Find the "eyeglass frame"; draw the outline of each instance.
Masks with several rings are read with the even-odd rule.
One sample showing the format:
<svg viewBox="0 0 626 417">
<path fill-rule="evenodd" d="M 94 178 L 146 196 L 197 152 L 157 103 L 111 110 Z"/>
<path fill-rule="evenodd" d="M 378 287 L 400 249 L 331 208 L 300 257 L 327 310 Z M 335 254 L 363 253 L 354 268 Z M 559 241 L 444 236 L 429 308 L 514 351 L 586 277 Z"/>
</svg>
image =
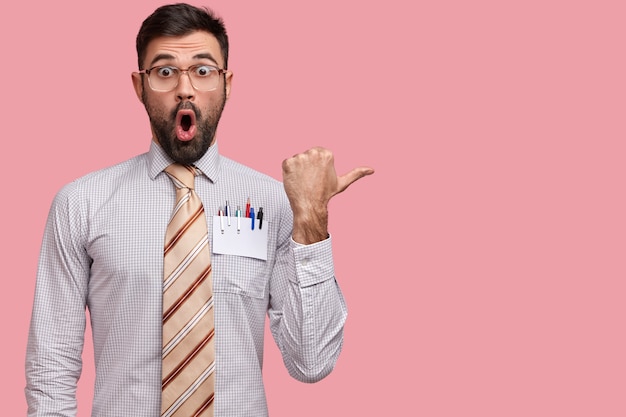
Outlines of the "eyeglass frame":
<svg viewBox="0 0 626 417">
<path fill-rule="evenodd" d="M 201 90 L 195 86 L 193 80 L 188 74 L 190 70 L 195 69 L 199 67 L 208 67 L 212 68 L 217 71 L 219 75 L 223 75 L 227 74 L 228 70 L 212 65 L 208 64 L 195 64 L 183 69 L 173 65 L 159 65 L 146 69 L 138 71 L 139 74 L 146 74 L 148 77 L 148 82 L 150 87 L 153 91 L 160 92 L 169 92 L 174 90 L 179 84 L 181 76 L 186 73 L 189 79 L 190 83 L 195 90 L 204 92 L 213 91 L 218 87 L 219 83 L 213 88 L 209 90 Z M 176 70 L 180 72 L 175 85 L 171 89 L 167 90 L 160 90 L 156 89 L 151 85 L 150 76 L 150 72 L 156 69 L 160 69 L 161 68 L 171 68 Z"/>
</svg>

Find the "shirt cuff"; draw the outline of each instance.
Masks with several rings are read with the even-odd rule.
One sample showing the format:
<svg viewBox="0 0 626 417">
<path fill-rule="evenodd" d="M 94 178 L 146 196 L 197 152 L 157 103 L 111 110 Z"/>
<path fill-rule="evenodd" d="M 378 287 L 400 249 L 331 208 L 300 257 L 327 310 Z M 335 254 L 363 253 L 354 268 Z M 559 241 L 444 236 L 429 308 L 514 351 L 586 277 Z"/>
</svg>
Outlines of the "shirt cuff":
<svg viewBox="0 0 626 417">
<path fill-rule="evenodd" d="M 294 254 L 295 268 L 299 286 L 302 288 L 318 284 L 327 280 L 334 278 L 334 266 L 332 254 L 332 239 L 330 235 L 327 239 L 312 244 L 306 245 L 298 243 L 291 239 L 291 246 Z"/>
</svg>

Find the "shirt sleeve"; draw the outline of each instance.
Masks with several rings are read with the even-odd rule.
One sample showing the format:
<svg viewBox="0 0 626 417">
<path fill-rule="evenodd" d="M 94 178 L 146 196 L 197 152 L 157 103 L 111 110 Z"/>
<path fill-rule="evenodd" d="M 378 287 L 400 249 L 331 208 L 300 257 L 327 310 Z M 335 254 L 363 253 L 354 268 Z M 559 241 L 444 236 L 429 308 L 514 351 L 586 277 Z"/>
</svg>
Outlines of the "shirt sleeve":
<svg viewBox="0 0 626 417">
<path fill-rule="evenodd" d="M 66 186 L 54 199 L 47 219 L 38 266 L 34 301 L 28 338 L 25 369 L 26 373 L 26 386 L 25 391 L 29 417 L 72 417 L 76 415 L 76 387 L 82 368 L 82 354 L 86 321 L 85 311 L 90 262 L 83 245 L 85 235 L 79 206 L 72 201 L 70 190 Z"/>
<path fill-rule="evenodd" d="M 279 248 L 274 275 L 272 279 L 274 284 L 270 286 L 270 304 L 269 315 L 271 332 L 278 346 L 287 369 L 292 377 L 303 382 L 313 383 L 321 380 L 333 370 L 342 348 L 344 326 L 347 316 L 346 304 L 335 277 L 331 245 L 331 236 L 325 240 L 311 245 L 301 245 L 289 238 L 283 247 Z"/>
</svg>

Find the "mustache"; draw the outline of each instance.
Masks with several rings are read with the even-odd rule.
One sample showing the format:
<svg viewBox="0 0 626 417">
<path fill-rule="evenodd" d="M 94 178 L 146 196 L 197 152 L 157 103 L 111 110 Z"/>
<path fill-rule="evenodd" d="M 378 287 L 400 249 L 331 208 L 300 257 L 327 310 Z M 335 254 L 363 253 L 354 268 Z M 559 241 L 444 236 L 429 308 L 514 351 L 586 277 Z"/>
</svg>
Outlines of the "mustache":
<svg viewBox="0 0 626 417">
<path fill-rule="evenodd" d="M 200 111 L 196 105 L 189 101 L 183 101 L 178 104 L 171 114 L 172 118 L 175 119 L 177 114 L 180 110 L 192 110 L 196 116 L 196 120 L 199 120 L 201 117 Z"/>
</svg>

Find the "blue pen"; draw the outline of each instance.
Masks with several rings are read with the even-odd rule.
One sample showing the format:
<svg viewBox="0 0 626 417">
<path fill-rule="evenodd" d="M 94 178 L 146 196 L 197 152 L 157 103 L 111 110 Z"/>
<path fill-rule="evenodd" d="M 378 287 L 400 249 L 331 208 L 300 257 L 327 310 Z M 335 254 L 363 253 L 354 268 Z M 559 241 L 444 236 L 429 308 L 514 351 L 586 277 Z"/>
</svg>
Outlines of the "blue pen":
<svg viewBox="0 0 626 417">
<path fill-rule="evenodd" d="M 235 214 L 237 218 L 237 232 L 240 233 L 241 227 L 241 213 L 240 206 L 237 206 L 236 212 Z"/>
<path fill-rule="evenodd" d="M 227 218 L 228 226 L 232 225 L 231 224 L 230 217 L 230 208 L 227 199 L 225 209 L 225 214 Z"/>
<path fill-rule="evenodd" d="M 249 216 L 251 219 L 251 230 L 254 230 L 255 226 L 255 219 L 254 208 L 252 207 L 250 207 L 249 212 Z"/>
</svg>

